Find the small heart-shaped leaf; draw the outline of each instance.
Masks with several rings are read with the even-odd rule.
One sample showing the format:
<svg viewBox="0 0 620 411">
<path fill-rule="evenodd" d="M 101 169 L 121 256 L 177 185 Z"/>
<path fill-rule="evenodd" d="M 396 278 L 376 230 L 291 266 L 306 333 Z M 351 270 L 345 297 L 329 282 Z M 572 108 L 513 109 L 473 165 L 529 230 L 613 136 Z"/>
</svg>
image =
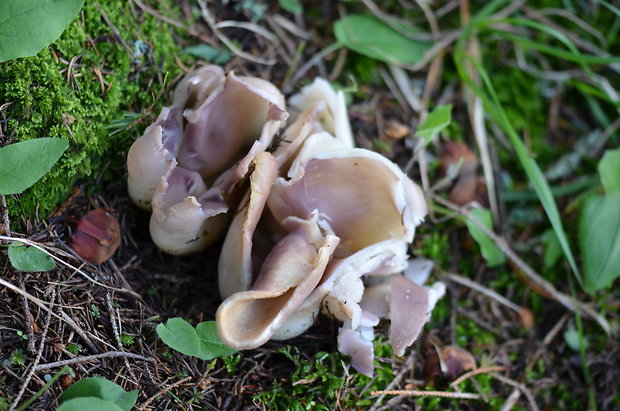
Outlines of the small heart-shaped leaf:
<svg viewBox="0 0 620 411">
<path fill-rule="evenodd" d="M 56 265 L 53 259 L 48 255 L 46 253 L 35 247 L 27 246 L 20 242 L 16 241 L 9 245 L 8 254 L 10 262 L 15 269 L 26 272 L 36 272 L 52 270 Z"/>
</svg>

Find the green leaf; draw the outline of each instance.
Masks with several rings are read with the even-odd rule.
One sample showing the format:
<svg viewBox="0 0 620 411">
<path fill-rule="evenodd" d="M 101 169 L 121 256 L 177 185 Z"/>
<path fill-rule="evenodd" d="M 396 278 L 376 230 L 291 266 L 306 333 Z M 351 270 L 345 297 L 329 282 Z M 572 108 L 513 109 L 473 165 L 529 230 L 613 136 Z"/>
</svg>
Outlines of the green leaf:
<svg viewBox="0 0 620 411">
<path fill-rule="evenodd" d="M 69 400 L 61 404 L 55 411 L 126 411 L 128 410 L 120 407 L 112 402 L 104 400 L 99 398 L 93 397 L 82 397 Z"/>
<path fill-rule="evenodd" d="M 400 64 L 414 64 L 420 61 L 424 55 L 431 47 L 431 43 L 411 39 L 404 36 L 373 16 L 365 15 L 349 15 L 334 22 L 334 33 L 338 42 L 352 50 L 378 60 L 389 63 Z M 412 30 L 403 26 L 403 30 L 410 31 Z"/>
<path fill-rule="evenodd" d="M 591 294 L 610 285 L 616 278 L 620 277 L 620 191 L 616 191 L 604 196 L 593 196 L 586 201 L 579 222 L 579 238 L 580 246 L 583 257 L 584 279 L 584 290 Z"/>
<path fill-rule="evenodd" d="M 201 344 L 200 355 L 197 356 L 204 360 L 210 360 L 214 358 L 223 357 L 235 353 L 235 350 L 225 345 L 220 339 L 217 333 L 217 329 L 215 321 L 209 321 L 207 322 L 203 322 L 197 325 L 196 332 Z"/>
<path fill-rule="evenodd" d="M 210 62 L 214 64 L 224 64 L 231 60 L 231 54 L 227 50 L 221 49 L 216 48 L 206 44 L 200 44 L 200 45 L 188 47 L 183 51 L 186 53 L 205 60 Z"/>
<path fill-rule="evenodd" d="M 279 3 L 282 8 L 290 13 L 294 14 L 298 14 L 302 12 L 303 11 L 303 7 L 300 1 L 298 0 L 279 0 Z"/>
<path fill-rule="evenodd" d="M 187 355 L 196 356 L 200 351 L 200 343 L 195 330 L 188 322 L 181 318 L 171 318 L 164 324 L 160 324 L 156 327 L 156 331 L 163 342 L 175 350 Z"/>
<path fill-rule="evenodd" d="M 493 267 L 503 264 L 505 261 L 505 256 L 492 239 L 479 227 L 472 221 L 468 219 L 466 223 L 470 233 L 480 247 L 481 252 L 489 267 Z M 475 208 L 470 211 L 473 217 L 490 229 L 493 229 L 491 212 L 489 210 L 482 208 Z"/>
<path fill-rule="evenodd" d="M 547 229 L 541 237 L 541 242 L 545 245 L 544 260 L 544 266 L 549 268 L 555 265 L 557 261 L 562 255 L 562 249 L 560 243 L 556 234 L 552 229 Z"/>
<path fill-rule="evenodd" d="M 57 161 L 62 155 L 68 146 L 67 140 L 56 138 L 37 138 L 13 144 L 0 148 L 0 195 L 15 194 L 21 193 L 41 178 Z"/>
<path fill-rule="evenodd" d="M 29 247 L 20 242 L 15 241 L 10 244 L 8 251 L 8 257 L 13 267 L 17 270 L 27 272 L 36 272 L 52 270 L 56 265 L 53 259 L 48 255 L 36 247 Z"/>
<path fill-rule="evenodd" d="M 93 399 L 98 400 L 93 402 L 94 406 L 105 403 L 115 407 L 109 409 L 129 411 L 133 408 L 138 396 L 138 391 L 133 391 L 127 392 L 120 386 L 102 377 L 85 378 L 75 383 L 65 390 L 59 400 L 63 406 L 68 403 L 72 403 L 78 399 L 92 401 Z M 95 409 L 89 406 L 85 409 Z M 75 408 L 66 408 L 72 410 Z"/>
<path fill-rule="evenodd" d="M 6 0 L 0 2 L 0 62 L 22 57 L 34 56 L 42 49 L 57 39 L 83 6 L 84 0 Z"/>
<path fill-rule="evenodd" d="M 167 321 L 165 325 L 160 323 L 157 327 L 156 330 L 161 339 L 170 347 L 184 354 L 207 360 L 232 354 L 237 351 L 228 347 L 221 342 L 217 333 L 216 325 L 214 321 L 204 322 L 197 325 L 195 330 L 188 322 L 181 318 L 172 318 Z"/>
<path fill-rule="evenodd" d="M 451 120 L 452 105 L 444 105 L 442 106 L 438 106 L 430 113 L 426 117 L 422 124 L 418 128 L 415 135 L 422 138 L 428 142 L 436 136 L 446 127 L 450 124 Z"/>
<path fill-rule="evenodd" d="M 602 184 L 607 194 L 618 191 L 620 191 L 620 148 L 613 150 L 607 150 L 605 154 L 599 163 L 598 169 Z"/>
<path fill-rule="evenodd" d="M 564 338 L 568 346 L 574 351 L 579 352 L 580 346 L 580 338 L 578 330 L 572 325 L 565 330 L 564 334 Z M 582 341 L 587 349 L 588 344 L 588 340 Z"/>
</svg>

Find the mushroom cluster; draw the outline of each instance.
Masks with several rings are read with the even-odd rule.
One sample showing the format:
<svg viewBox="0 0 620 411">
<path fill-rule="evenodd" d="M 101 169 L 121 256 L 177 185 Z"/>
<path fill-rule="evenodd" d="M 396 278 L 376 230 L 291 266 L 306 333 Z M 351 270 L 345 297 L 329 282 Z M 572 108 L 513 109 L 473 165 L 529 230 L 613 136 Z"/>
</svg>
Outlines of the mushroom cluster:
<svg viewBox="0 0 620 411">
<path fill-rule="evenodd" d="M 176 88 L 171 106 L 163 108 L 157 119 L 131 147 L 128 154 L 128 190 L 131 198 L 137 205 L 152 211 L 150 230 L 153 241 L 165 252 L 173 254 L 184 254 L 200 251 L 221 237 L 228 224 L 230 206 L 234 203 L 235 185 L 247 175 L 256 156 L 267 149 L 288 114 L 285 110 L 284 97 L 274 85 L 260 78 L 235 76 L 232 72 L 226 77 L 221 67 L 209 65 L 187 75 Z"/>
<path fill-rule="evenodd" d="M 283 97 L 272 84 L 256 78 L 225 76 L 220 67 L 208 66 L 188 75 L 177 87 L 172 106 L 163 109 L 159 117 L 133 145 L 128 156 L 129 194 L 138 205 L 152 208 L 150 229 L 154 242 L 166 252 L 180 254 L 201 250 L 225 233 L 218 269 L 219 290 L 223 301 L 215 315 L 219 336 L 226 345 L 238 349 L 255 349 L 271 339 L 281 340 L 295 337 L 309 328 L 320 311 L 344 323 L 338 334 L 338 350 L 351 357 L 353 367 L 369 376 L 373 371 L 373 329 L 382 317 L 391 319 L 390 343 L 399 356 L 416 338 L 431 309 L 444 292 L 443 283 L 423 287 L 433 263 L 408 259 L 408 250 L 417 226 L 427 213 L 423 192 L 394 164 L 376 152 L 354 147 L 343 93 L 334 91 L 327 81 L 319 78 L 288 100 L 294 121 L 273 145 L 274 137 L 287 117 Z"/>
</svg>

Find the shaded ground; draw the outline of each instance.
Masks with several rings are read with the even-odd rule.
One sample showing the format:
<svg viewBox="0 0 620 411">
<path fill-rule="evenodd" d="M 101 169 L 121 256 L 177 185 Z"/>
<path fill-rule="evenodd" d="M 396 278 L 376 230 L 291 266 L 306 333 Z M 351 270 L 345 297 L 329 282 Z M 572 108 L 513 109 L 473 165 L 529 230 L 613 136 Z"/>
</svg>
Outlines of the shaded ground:
<svg viewBox="0 0 620 411">
<path fill-rule="evenodd" d="M 377 343 L 377 373 L 373 379 L 358 375 L 336 351 L 337 324 L 324 317 L 300 338 L 208 362 L 185 356 L 167 348 L 156 335 L 155 326 L 167 318 L 180 316 L 196 323 L 212 319 L 219 302 L 215 280 L 219 245 L 189 258 L 161 254 L 148 238 L 148 217 L 130 204 L 126 195 L 124 153 L 132 142 L 153 119 L 182 74 L 202 61 L 181 51 L 202 41 L 222 49 L 222 44 L 200 17 L 199 7 L 187 1 L 143 3 L 135 0 L 124 5 L 114 2 L 88 3 L 81 19 L 98 48 L 114 46 L 123 55 L 140 39 L 150 46 L 143 58 L 115 66 L 111 60 L 100 63 L 126 92 L 136 96 L 134 101 L 119 100 L 102 115 L 100 128 L 91 128 L 93 142 L 109 135 L 108 125 L 121 132 L 111 141 L 95 143 L 103 148 L 93 151 L 93 167 L 103 165 L 104 171 L 84 171 L 71 187 L 64 187 L 64 199 L 75 186 L 74 195 L 48 216 L 55 203 L 37 215 L 26 204 L 29 194 L 8 199 L 12 233 L 54 247 L 56 255 L 74 267 L 62 267 L 46 273 L 16 273 L 0 250 L 0 278 L 19 289 L 0 287 L 0 410 L 20 396 L 22 401 L 32 397 L 62 365 L 56 362 L 77 359 L 71 366 L 77 379 L 101 374 L 128 390 L 140 390 L 137 409 L 244 409 L 248 408 L 341 409 L 361 408 L 430 409 L 586 409 L 591 394 L 600 409 L 615 409 L 620 403 L 617 381 L 620 377 L 620 345 L 592 321 L 582 318 L 589 345 L 586 357 L 591 383 L 587 384 L 580 352 L 570 347 L 564 333 L 578 326 L 574 315 L 563 306 L 540 295 L 531 282 L 518 280 L 521 268 L 513 262 L 489 269 L 463 224 L 440 203 L 415 236 L 413 253 L 436 261 L 435 277 L 445 281 L 449 289 L 422 335 L 404 358 L 393 357 L 387 344 Z M 288 95 L 319 74 L 344 86 L 356 85 L 349 112 L 358 145 L 383 153 L 404 168 L 411 165 L 411 131 L 416 129 L 420 116 L 405 100 L 383 64 L 344 49 L 315 59 L 316 54 L 334 42 L 330 24 L 344 13 L 371 13 L 361 4 L 321 2 L 304 3 L 305 13 L 294 18 L 275 2 L 261 12 L 261 1 L 208 5 L 217 20 L 249 21 L 274 32 L 279 41 L 274 44 L 247 30 L 229 28 L 225 34 L 251 55 L 277 61 L 269 66 L 232 55 L 224 68 L 267 78 L 283 88 Z M 525 74 L 515 68 L 511 44 L 485 37 L 482 43 L 490 55 L 485 61 L 510 116 L 545 171 L 573 148 L 588 129 L 600 129 L 594 114 L 580 109 L 578 92 Z M 571 296 L 570 274 L 564 261 L 545 269 L 540 234 L 547 225 L 539 204 L 524 197 L 517 202 L 506 197 L 531 193 L 501 130 L 490 120 L 488 127 L 497 138 L 488 141 L 500 195 L 500 232 L 512 248 L 562 292 Z M 411 84 L 427 108 L 449 103 L 454 105 L 452 126 L 443 134 L 446 140 L 464 141 L 473 151 L 476 144 L 451 53 L 452 42 L 443 51 L 447 55 L 409 73 Z M 67 246 L 72 220 L 99 206 L 112 210 L 122 223 L 122 246 L 112 260 L 97 267 L 82 263 Z M 31 120 L 17 97 L 4 87 L 0 103 L 13 103 L 2 110 L 0 144 L 9 144 Z M 421 175 L 417 163 L 409 172 L 416 181 L 428 177 L 432 186 L 442 178 L 438 157 L 443 148 L 443 139 L 428 147 L 427 170 Z M 619 292 L 612 290 L 596 295 L 593 304 L 617 330 Z M 54 383 L 32 404 L 31 409 L 51 409 L 72 379 L 66 376 Z M 444 38 L 460 25 L 458 3 L 434 9 Z M 391 2 L 386 12 L 407 17 L 426 28 L 424 14 L 411 2 Z M 557 181 L 570 183 L 595 169 L 600 150 Z M 590 186 L 571 197 L 557 197 L 568 228 L 576 225 L 571 203 Z M 42 59 L 47 62 L 70 49 L 71 33 L 65 35 Z M 384 390 L 423 390 L 440 392 L 421 398 L 374 392 Z M 522 309 L 521 316 L 487 291 L 473 290 L 470 282 L 494 291 Z M 72 86 L 66 71 L 56 80 L 85 102 L 86 91 Z M 85 90 L 87 81 L 98 77 L 87 63 L 77 73 Z M 478 367 L 473 376 L 458 368 L 470 352 Z M 168 36 L 165 61 L 153 34 L 164 30 Z M 457 391 L 476 394 L 480 399 L 455 399 Z M 277 23 L 285 17 L 300 33 L 296 34 Z M 451 361 L 449 346 L 459 346 L 458 361 Z M 599 17 L 591 23 L 603 32 L 607 20 Z M 529 13 L 523 5 L 510 10 L 515 16 Z M 76 55 L 89 47 L 85 42 L 73 46 Z M 392 138 L 396 127 L 404 127 L 403 138 Z M 40 191 L 62 179 L 41 181 Z M 85 361 L 83 357 L 106 353 L 108 357 Z M 593 301 L 575 290 L 576 300 Z M 382 325 L 380 336 L 384 341 L 388 325 Z M 0 65 L 1 74 L 16 68 Z M 615 134 L 607 145 L 618 144 Z M 57 132 L 67 137 L 66 126 Z M 445 355 L 441 365 L 436 353 Z"/>
</svg>

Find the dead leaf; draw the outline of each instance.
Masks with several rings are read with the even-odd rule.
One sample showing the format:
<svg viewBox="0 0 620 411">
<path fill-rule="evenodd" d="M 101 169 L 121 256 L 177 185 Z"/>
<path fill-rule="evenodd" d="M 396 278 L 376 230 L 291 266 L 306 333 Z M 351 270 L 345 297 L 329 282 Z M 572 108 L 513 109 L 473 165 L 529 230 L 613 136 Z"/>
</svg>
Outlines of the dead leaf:
<svg viewBox="0 0 620 411">
<path fill-rule="evenodd" d="M 120 246 L 121 239 L 119 222 L 116 218 L 109 214 L 101 207 L 91 211 L 85 215 L 78 221 L 76 230 L 72 236 L 71 241 L 71 245 L 75 252 L 87 261 L 96 265 L 100 264 L 108 260 Z"/>
<path fill-rule="evenodd" d="M 532 329 L 535 323 L 535 319 L 533 314 L 531 310 L 525 307 L 521 307 L 518 313 L 521 325 L 528 331 Z"/>
<path fill-rule="evenodd" d="M 448 141 L 444 143 L 443 151 L 440 155 L 440 168 L 444 174 L 447 174 L 451 168 L 459 166 L 456 181 L 449 194 L 449 200 L 454 203 L 460 205 L 465 205 L 473 201 L 485 197 L 486 187 L 483 182 L 481 186 L 477 173 L 478 163 L 479 165 L 478 157 L 464 143 L 459 142 Z"/>
<path fill-rule="evenodd" d="M 442 359 L 445 366 L 444 373 L 450 380 L 454 380 L 457 376 L 466 371 L 477 368 L 475 360 L 473 356 L 469 351 L 457 346 L 447 346 L 442 349 Z"/>
<path fill-rule="evenodd" d="M 441 363 L 439 355 L 440 349 L 438 346 L 440 342 L 438 340 L 433 334 L 429 334 L 424 340 L 423 347 L 423 370 L 426 381 L 432 383 L 436 377 L 442 374 L 441 367 Z"/>
<path fill-rule="evenodd" d="M 394 120 L 390 120 L 387 125 L 386 129 L 384 130 L 384 134 L 388 137 L 392 139 L 401 139 L 410 135 L 411 131 L 409 127 L 399 122 Z"/>
</svg>

